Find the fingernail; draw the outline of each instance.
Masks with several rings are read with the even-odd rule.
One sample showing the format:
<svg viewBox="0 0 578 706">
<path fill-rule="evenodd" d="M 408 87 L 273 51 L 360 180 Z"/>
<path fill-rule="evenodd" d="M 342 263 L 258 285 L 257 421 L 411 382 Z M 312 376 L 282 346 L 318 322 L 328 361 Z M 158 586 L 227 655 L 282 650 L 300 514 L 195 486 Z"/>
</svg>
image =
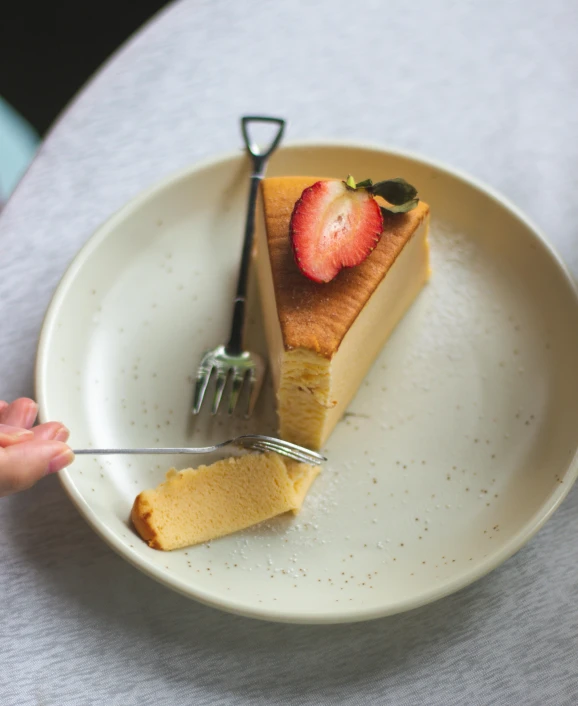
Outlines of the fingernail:
<svg viewBox="0 0 578 706">
<path fill-rule="evenodd" d="M 31 401 L 26 412 L 24 427 L 31 427 L 36 419 L 38 412 L 38 407 L 35 402 Z"/>
<path fill-rule="evenodd" d="M 33 435 L 31 431 L 20 427 L 15 427 L 10 425 L 0 424 L 0 440 L 4 440 L 6 442 L 10 441 L 23 440 L 26 438 L 32 438 Z"/>
<path fill-rule="evenodd" d="M 68 440 L 70 433 L 68 429 L 63 425 L 56 432 L 52 438 L 57 441 L 65 442 Z"/>
<path fill-rule="evenodd" d="M 74 454 L 72 450 L 68 450 L 63 453 L 53 458 L 48 465 L 47 474 L 55 473 L 61 470 L 71 464 L 74 460 Z"/>
</svg>

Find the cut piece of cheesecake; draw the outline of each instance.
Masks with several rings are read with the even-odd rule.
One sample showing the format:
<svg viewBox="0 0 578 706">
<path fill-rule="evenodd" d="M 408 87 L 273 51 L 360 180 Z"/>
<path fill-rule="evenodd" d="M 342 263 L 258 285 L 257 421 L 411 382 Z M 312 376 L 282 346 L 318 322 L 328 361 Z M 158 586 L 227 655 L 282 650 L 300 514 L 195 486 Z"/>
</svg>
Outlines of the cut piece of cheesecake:
<svg viewBox="0 0 578 706">
<path fill-rule="evenodd" d="M 376 247 L 362 263 L 355 267 L 342 270 L 331 282 L 315 283 L 300 273 L 295 263 L 290 240 L 290 219 L 295 204 L 304 190 L 320 179 L 312 177 L 275 177 L 262 180 L 256 220 L 257 271 L 271 369 L 276 395 L 280 434 L 283 439 L 315 449 L 321 448 L 342 416 L 383 345 L 429 277 L 429 254 L 428 239 L 429 207 L 421 201 L 415 209 L 403 214 L 384 214 L 384 232 Z"/>
<path fill-rule="evenodd" d="M 320 471 L 320 467 L 296 462 L 272 453 L 266 453 L 227 458 L 210 465 L 178 471 L 171 469 L 167 474 L 166 480 L 154 489 L 141 492 L 134 501 L 131 519 L 140 536 L 154 549 L 171 550 L 204 542 L 241 530 L 286 512 L 298 512 L 312 483 Z"/>
</svg>

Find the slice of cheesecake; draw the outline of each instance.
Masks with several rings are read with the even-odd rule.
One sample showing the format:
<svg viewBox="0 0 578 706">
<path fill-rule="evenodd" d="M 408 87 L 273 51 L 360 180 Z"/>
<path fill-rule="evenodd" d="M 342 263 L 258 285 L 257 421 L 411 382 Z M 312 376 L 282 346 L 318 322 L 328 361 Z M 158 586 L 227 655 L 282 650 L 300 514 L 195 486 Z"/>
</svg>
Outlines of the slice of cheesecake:
<svg viewBox="0 0 578 706">
<path fill-rule="evenodd" d="M 275 177 L 262 180 L 256 225 L 257 270 L 272 376 L 276 393 L 280 435 L 283 439 L 315 449 L 322 447 L 346 409 L 383 345 L 429 277 L 429 250 L 427 237 L 430 208 L 421 201 L 415 209 L 403 214 L 384 214 L 384 233 L 375 248 L 361 264 L 341 271 L 334 279 L 326 283 L 315 282 L 302 275 L 295 262 L 290 241 L 290 221 L 294 206 L 304 190 L 321 179 L 312 177 Z"/>
<path fill-rule="evenodd" d="M 211 465 L 177 471 L 170 469 L 166 478 L 157 488 L 141 492 L 134 501 L 131 518 L 138 533 L 153 548 L 167 551 L 208 541 L 246 528 L 286 512 L 298 513 L 309 489 L 321 468 L 290 460 L 273 453 L 252 454 L 224 459 Z"/>
</svg>

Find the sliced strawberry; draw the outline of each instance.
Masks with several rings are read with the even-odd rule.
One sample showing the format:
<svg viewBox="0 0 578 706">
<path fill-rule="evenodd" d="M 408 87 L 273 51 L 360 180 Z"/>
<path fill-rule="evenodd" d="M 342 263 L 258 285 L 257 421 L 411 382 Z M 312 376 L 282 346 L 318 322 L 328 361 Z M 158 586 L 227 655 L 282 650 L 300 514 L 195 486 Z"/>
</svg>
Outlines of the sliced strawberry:
<svg viewBox="0 0 578 706">
<path fill-rule="evenodd" d="M 290 222 L 290 234 L 295 261 L 301 272 L 310 279 L 317 282 L 329 282 L 345 267 L 352 267 L 364 261 L 378 242 L 383 229 L 383 217 L 379 206 L 369 190 L 352 188 L 341 181 L 318 181 L 305 190 L 295 205 Z"/>
</svg>

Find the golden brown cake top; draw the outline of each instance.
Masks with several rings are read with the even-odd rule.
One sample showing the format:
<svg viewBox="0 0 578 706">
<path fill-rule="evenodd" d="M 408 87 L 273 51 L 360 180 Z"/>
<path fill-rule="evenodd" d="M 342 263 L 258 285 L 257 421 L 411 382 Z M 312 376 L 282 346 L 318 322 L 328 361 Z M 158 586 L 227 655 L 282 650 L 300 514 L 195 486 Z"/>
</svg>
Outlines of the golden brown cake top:
<svg viewBox="0 0 578 706">
<path fill-rule="evenodd" d="M 307 348 L 329 359 L 334 355 L 345 335 L 410 238 L 429 212 L 429 206 L 421 201 L 415 209 L 405 214 L 384 215 L 384 232 L 379 242 L 366 260 L 356 267 L 344 269 L 329 283 L 316 283 L 305 277 L 298 269 L 295 263 L 290 242 L 289 227 L 293 207 L 305 189 L 323 177 L 268 177 L 261 182 L 266 230 L 277 307 L 285 349 Z"/>
</svg>

